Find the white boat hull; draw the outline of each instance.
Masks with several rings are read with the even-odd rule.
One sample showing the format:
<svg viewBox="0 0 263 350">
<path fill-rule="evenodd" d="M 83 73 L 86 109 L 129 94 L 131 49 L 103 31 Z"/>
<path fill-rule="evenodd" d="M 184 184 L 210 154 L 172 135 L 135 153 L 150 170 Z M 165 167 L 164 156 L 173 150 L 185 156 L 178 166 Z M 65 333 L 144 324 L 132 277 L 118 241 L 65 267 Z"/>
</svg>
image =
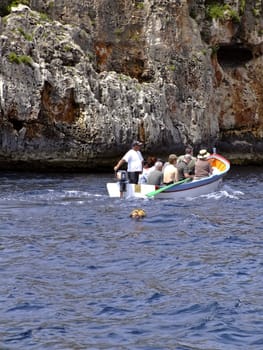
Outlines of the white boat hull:
<svg viewBox="0 0 263 350">
<path fill-rule="evenodd" d="M 182 190 L 174 191 L 170 191 L 162 192 L 156 195 L 155 198 L 162 199 L 173 199 L 178 200 L 184 198 L 192 198 L 197 197 L 202 195 L 206 195 L 213 192 L 217 191 L 222 180 L 221 178 L 218 179 L 208 184 L 199 185 L 198 187 L 190 188 L 183 188 Z M 196 183 L 200 183 L 200 179 L 199 181 L 196 181 Z"/>
<path fill-rule="evenodd" d="M 126 187 L 126 192 L 123 192 L 123 198 L 130 198 L 134 197 L 139 198 L 146 198 L 146 194 L 150 192 L 155 190 L 156 187 L 153 185 L 149 185 L 143 184 L 139 185 L 131 184 L 127 184 Z M 107 190 L 110 197 L 120 198 L 122 196 L 120 190 L 120 186 L 118 182 L 114 182 L 116 183 L 107 183 Z"/>
</svg>

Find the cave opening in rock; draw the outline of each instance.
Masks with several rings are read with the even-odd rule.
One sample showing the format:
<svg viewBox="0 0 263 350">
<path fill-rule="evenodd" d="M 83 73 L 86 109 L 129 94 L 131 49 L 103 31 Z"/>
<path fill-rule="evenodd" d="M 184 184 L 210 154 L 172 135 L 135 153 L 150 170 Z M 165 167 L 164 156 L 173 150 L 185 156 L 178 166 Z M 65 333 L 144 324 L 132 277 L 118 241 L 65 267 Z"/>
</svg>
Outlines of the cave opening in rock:
<svg viewBox="0 0 263 350">
<path fill-rule="evenodd" d="M 24 124 L 23 121 L 20 121 L 15 119 L 11 119 L 9 120 L 12 124 L 14 129 L 18 131 L 19 131 L 23 128 Z"/>
<path fill-rule="evenodd" d="M 221 45 L 218 50 L 217 53 L 217 58 L 219 63 L 222 67 L 229 68 L 233 68 L 244 65 L 248 62 L 253 59 L 253 55 L 250 49 L 241 46 L 235 45 Z"/>
</svg>

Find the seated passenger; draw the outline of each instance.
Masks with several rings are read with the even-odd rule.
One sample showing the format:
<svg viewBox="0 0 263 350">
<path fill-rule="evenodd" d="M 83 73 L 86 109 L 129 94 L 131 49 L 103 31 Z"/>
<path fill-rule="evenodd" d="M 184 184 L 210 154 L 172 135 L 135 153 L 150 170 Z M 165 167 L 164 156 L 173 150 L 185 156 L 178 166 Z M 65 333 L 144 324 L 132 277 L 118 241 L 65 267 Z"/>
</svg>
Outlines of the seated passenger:
<svg viewBox="0 0 263 350">
<path fill-rule="evenodd" d="M 149 166 L 149 172 L 150 172 L 156 168 L 154 166 L 157 160 L 158 159 L 154 156 L 148 156 L 147 158 L 147 162 Z"/>
<path fill-rule="evenodd" d="M 150 172 L 154 170 L 154 165 L 157 160 L 156 157 L 152 156 L 148 156 L 146 161 L 144 161 L 143 165 L 143 169 L 141 174 L 139 175 L 139 179 L 138 183 L 141 184 L 146 184 L 147 182 L 147 178 Z"/>
<path fill-rule="evenodd" d="M 195 173 L 194 180 L 197 180 L 212 175 L 213 170 L 211 165 L 207 159 L 210 155 L 210 153 L 205 149 L 201 149 L 203 150 L 200 150 L 198 155 L 197 156 L 197 160 L 195 166 Z"/>
<path fill-rule="evenodd" d="M 188 165 L 192 159 L 192 156 L 189 154 L 185 154 L 182 160 L 182 161 L 177 164 L 178 174 L 178 181 L 181 181 L 185 179 L 193 179 L 194 176 L 190 174 L 190 172 L 188 166 Z"/>
<path fill-rule="evenodd" d="M 163 172 L 163 184 L 165 185 L 169 185 L 173 183 L 178 181 L 178 172 L 176 167 L 177 157 L 175 154 L 170 154 L 168 158 L 168 163 L 169 164 L 165 165 Z"/>
<path fill-rule="evenodd" d="M 161 185 L 163 181 L 163 174 L 162 172 L 163 164 L 161 161 L 157 161 L 154 166 L 154 170 L 153 170 L 148 174 L 147 183 L 147 184 L 154 185 Z"/>
<path fill-rule="evenodd" d="M 149 165 L 147 161 L 144 161 L 143 163 L 143 167 L 142 172 L 139 176 L 139 178 L 138 183 L 141 184 L 145 184 L 147 183 L 147 179 L 150 169 Z"/>
<path fill-rule="evenodd" d="M 185 155 L 188 154 L 190 154 L 192 158 L 191 157 L 191 161 L 188 164 L 188 166 L 189 174 L 192 175 L 194 174 L 195 164 L 196 159 L 193 155 L 193 148 L 191 146 L 187 146 L 185 149 Z M 182 155 L 177 158 L 177 165 L 184 159 L 184 155 Z"/>
</svg>

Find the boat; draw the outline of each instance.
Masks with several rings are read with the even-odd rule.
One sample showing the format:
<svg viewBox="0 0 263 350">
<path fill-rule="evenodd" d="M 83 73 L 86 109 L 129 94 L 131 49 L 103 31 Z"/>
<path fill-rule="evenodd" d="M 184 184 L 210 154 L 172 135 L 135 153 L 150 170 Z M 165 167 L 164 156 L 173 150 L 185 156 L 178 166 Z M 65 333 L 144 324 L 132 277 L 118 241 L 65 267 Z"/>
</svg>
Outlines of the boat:
<svg viewBox="0 0 263 350">
<path fill-rule="evenodd" d="M 109 197 L 118 198 L 140 198 L 171 199 L 176 200 L 188 198 L 192 198 L 211 193 L 217 191 L 222 181 L 224 176 L 230 169 L 230 162 L 225 158 L 217 153 L 213 153 L 208 158 L 213 170 L 213 172 L 211 176 L 196 180 L 190 181 L 187 179 L 165 186 L 159 186 L 144 184 L 129 184 L 127 181 L 127 176 L 125 171 L 120 171 L 117 182 L 111 183 L 107 183 L 106 185 Z"/>
</svg>

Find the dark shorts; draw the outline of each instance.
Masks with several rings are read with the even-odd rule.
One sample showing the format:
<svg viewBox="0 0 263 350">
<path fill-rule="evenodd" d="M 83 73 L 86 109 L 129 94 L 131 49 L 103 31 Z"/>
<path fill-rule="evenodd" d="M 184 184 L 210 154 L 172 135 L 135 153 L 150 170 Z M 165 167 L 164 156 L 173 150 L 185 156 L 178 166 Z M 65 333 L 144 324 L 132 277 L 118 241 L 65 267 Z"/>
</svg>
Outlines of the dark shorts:
<svg viewBox="0 0 263 350">
<path fill-rule="evenodd" d="M 138 183 L 140 172 L 128 172 L 128 175 L 129 183 L 135 184 L 139 184 Z"/>
</svg>

